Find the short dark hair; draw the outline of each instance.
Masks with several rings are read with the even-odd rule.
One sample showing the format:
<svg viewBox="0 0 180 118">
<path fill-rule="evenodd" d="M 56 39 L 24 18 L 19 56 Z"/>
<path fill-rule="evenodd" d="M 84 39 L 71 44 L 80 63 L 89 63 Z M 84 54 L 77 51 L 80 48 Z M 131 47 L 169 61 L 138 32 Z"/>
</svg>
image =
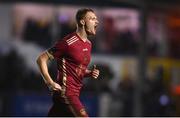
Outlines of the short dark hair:
<svg viewBox="0 0 180 118">
<path fill-rule="evenodd" d="M 81 27 L 80 20 L 84 18 L 87 12 L 93 12 L 94 14 L 94 11 L 92 9 L 88 8 L 81 8 L 83 9 L 79 9 L 76 14 L 76 21 L 79 27 L 80 25 Z"/>
</svg>

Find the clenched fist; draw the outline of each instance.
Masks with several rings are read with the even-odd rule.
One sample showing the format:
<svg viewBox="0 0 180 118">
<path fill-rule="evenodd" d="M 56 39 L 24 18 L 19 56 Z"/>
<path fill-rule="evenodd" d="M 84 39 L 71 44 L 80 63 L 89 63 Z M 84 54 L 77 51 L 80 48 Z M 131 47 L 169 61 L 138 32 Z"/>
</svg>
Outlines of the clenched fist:
<svg viewBox="0 0 180 118">
<path fill-rule="evenodd" d="M 91 74 L 94 79 L 97 79 L 99 75 L 99 73 L 100 73 L 98 69 L 96 69 L 96 65 L 94 65 L 92 70 Z"/>
</svg>

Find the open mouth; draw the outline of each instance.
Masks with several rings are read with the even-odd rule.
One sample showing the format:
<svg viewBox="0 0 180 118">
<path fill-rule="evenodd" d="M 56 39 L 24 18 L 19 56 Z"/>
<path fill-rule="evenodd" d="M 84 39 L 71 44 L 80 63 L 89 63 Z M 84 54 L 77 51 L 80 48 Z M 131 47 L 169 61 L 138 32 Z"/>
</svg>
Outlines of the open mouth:
<svg viewBox="0 0 180 118">
<path fill-rule="evenodd" d="M 97 25 L 96 26 L 95 24 L 94 29 L 97 29 Z"/>
</svg>

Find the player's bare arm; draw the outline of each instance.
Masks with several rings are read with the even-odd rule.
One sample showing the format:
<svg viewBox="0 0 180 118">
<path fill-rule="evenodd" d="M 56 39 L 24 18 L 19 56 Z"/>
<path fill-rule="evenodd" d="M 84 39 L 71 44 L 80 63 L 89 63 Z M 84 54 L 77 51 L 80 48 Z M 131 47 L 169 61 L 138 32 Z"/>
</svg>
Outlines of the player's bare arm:
<svg viewBox="0 0 180 118">
<path fill-rule="evenodd" d="M 38 57 L 36 61 L 39 68 L 41 74 L 45 82 L 49 88 L 51 90 L 55 91 L 59 91 L 61 90 L 61 86 L 55 82 L 53 80 L 50 75 L 48 71 L 48 61 L 53 59 L 53 55 L 52 55 L 46 51 L 42 53 L 41 53 L 39 57 Z"/>
</svg>

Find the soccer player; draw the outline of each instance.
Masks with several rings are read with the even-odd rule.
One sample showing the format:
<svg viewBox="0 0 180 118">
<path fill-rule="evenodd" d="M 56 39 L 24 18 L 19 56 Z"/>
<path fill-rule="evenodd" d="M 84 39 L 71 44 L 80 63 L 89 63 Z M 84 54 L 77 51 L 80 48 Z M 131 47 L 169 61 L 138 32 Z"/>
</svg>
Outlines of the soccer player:
<svg viewBox="0 0 180 118">
<path fill-rule="evenodd" d="M 96 79 L 99 75 L 99 71 L 94 65 L 94 69 L 88 69 L 87 67 L 90 62 L 91 54 L 91 42 L 86 38 L 90 35 L 95 35 L 96 33 L 96 29 L 99 22 L 98 23 L 97 17 L 95 13 L 92 9 L 86 8 L 83 9 L 79 9 L 76 14 L 77 30 L 74 32 L 68 35 L 62 39 L 57 41 L 53 46 L 40 54 L 37 59 L 37 64 L 39 68 L 41 74 L 45 82 L 49 88 L 53 93 L 53 105 L 49 111 L 48 116 L 62 116 L 69 117 L 73 116 L 78 117 L 88 117 L 88 115 L 86 111 L 79 98 L 80 92 L 82 85 L 82 81 L 83 77 L 91 77 Z M 48 61 L 54 59 L 57 61 L 57 67 L 58 73 L 56 81 L 53 81 L 48 71 Z"/>
</svg>

